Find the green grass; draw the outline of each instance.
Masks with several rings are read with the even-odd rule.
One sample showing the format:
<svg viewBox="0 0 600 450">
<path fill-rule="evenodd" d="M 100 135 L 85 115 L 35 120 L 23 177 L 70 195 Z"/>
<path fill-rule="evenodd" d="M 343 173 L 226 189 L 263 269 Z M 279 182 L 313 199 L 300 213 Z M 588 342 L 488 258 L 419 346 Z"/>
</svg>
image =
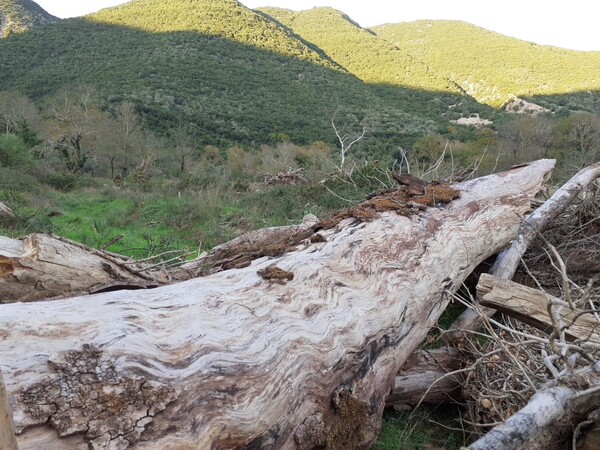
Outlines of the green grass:
<svg viewBox="0 0 600 450">
<path fill-rule="evenodd" d="M 453 406 L 443 406 L 435 408 L 420 407 L 416 412 L 386 412 L 378 439 L 373 447 L 373 450 L 425 450 L 432 447 L 444 448 L 446 450 L 459 450 L 465 443 L 465 435 L 460 429 L 457 420 L 460 416 L 460 412 Z"/>
</svg>

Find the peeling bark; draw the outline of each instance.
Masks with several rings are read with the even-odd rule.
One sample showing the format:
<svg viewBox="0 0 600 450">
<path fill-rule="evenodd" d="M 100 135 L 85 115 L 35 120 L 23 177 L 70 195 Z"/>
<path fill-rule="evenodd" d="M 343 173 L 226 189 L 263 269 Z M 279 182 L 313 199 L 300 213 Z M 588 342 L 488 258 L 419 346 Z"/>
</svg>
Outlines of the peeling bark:
<svg viewBox="0 0 600 450">
<path fill-rule="evenodd" d="M 351 449 L 368 448 L 377 436 L 386 399 L 398 370 L 442 314 L 453 292 L 481 261 L 505 247 L 517 232 L 521 215 L 529 211 L 531 198 L 540 190 L 555 162 L 544 159 L 521 168 L 459 184 L 460 198 L 445 206 L 433 201 L 434 206 L 405 215 L 404 205 L 393 211 L 370 209 L 368 222 L 357 219 L 361 210 L 320 230 L 323 241 L 305 240 L 277 256 L 263 256 L 244 267 L 150 290 L 120 291 L 48 302 L 0 304 L 0 358 L 9 394 L 14 401 L 19 444 L 23 450 L 43 442 L 46 449 L 82 449 L 89 445 L 107 446 L 106 439 L 117 448 L 174 450 L 188 448 L 306 448 Z M 142 386 L 152 386 L 158 408 L 147 423 L 143 412 L 149 401 L 131 396 Z M 75 402 L 77 413 L 69 414 L 66 409 L 45 409 L 47 395 Z M 273 266 L 292 275 L 267 280 L 258 275 Z M 91 391 L 111 397 L 100 411 Z M 77 431 L 99 419 L 103 420 L 92 432 Z M 138 419 L 110 421 L 107 410 L 122 418 L 133 416 Z M 85 385 L 75 392 L 63 387 Z"/>
<path fill-rule="evenodd" d="M 173 275 L 180 280 L 187 279 L 192 277 L 214 273 L 221 270 L 246 267 L 250 264 L 252 260 L 267 256 L 271 257 L 280 256 L 289 248 L 297 245 L 314 234 L 314 227 L 318 222 L 317 216 L 307 214 L 300 225 L 287 226 L 266 228 L 252 231 L 212 249 L 208 254 L 201 256 L 195 260 L 182 266 L 179 274 Z"/>
</svg>

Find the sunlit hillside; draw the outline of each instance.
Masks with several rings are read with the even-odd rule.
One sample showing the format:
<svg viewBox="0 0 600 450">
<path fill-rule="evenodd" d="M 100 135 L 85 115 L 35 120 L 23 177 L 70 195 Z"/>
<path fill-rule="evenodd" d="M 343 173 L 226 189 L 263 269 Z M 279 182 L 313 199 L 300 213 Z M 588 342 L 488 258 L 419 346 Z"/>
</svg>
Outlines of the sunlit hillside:
<svg viewBox="0 0 600 450">
<path fill-rule="evenodd" d="M 87 16 L 87 20 L 96 23 L 130 28 L 151 33 L 195 32 L 229 39 L 242 44 L 331 67 L 336 65 L 294 37 L 285 29 L 240 4 L 235 0 L 137 0 Z"/>
<path fill-rule="evenodd" d="M 437 73 L 450 79 L 479 101 L 498 107 L 514 97 L 530 97 L 538 95 L 556 95 L 584 91 L 600 91 L 600 52 L 581 52 L 534 44 L 489 31 L 464 22 L 452 21 L 430 21 L 425 20 L 408 23 L 389 24 L 371 28 L 374 32 L 421 61 Z"/>
<path fill-rule="evenodd" d="M 277 8 L 262 8 L 261 11 L 288 27 L 304 39 L 319 47 L 336 62 L 367 83 L 375 83 L 436 92 L 460 93 L 460 89 L 445 77 L 429 69 L 426 65 L 403 50 L 401 46 L 396 46 L 377 36 L 372 32 L 362 28 L 343 13 L 331 8 L 314 8 L 309 10 L 298 12 Z"/>
</svg>

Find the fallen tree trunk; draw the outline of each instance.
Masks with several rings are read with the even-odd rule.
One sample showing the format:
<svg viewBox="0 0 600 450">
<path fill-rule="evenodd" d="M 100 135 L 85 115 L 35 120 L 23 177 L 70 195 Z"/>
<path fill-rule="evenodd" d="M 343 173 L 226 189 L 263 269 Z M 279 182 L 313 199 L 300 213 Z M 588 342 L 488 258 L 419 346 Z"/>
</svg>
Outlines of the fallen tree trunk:
<svg viewBox="0 0 600 450">
<path fill-rule="evenodd" d="M 249 266 L 150 290 L 123 291 L 45 302 L 0 305 L 1 366 L 13 407 L 20 448 L 95 449 L 272 448 L 369 448 L 378 433 L 384 404 L 399 368 L 434 325 L 456 289 L 481 261 L 505 247 L 517 231 L 521 215 L 529 211 L 531 198 L 538 192 L 555 162 L 545 159 L 525 167 L 459 184 L 461 198 L 444 207 L 439 205 L 405 216 L 388 210 L 364 223 L 356 219 L 360 212 L 322 232 L 323 242 L 304 242 L 281 257 L 257 259 Z"/>
<path fill-rule="evenodd" d="M 441 349 L 415 351 L 404 364 L 394 382 L 393 390 L 386 400 L 386 406 L 400 411 L 410 409 L 414 406 L 421 404 L 430 404 L 437 405 L 459 399 L 461 395 L 461 386 L 463 379 L 461 374 L 451 375 L 449 373 L 460 369 L 462 364 L 458 350 L 451 348 L 439 348 Z"/>
<path fill-rule="evenodd" d="M 229 242 L 218 246 L 194 260 L 179 267 L 171 267 L 134 261 L 125 256 L 99 250 L 56 236 L 33 234 L 23 239 L 0 238 L 0 303 L 20 301 L 27 302 L 56 297 L 64 297 L 127 289 L 131 290 L 151 288 L 174 281 L 181 281 L 227 269 L 246 267 L 255 259 L 265 256 L 279 256 L 288 248 L 296 245 L 314 234 L 313 227 L 319 222 L 315 216 L 307 215 L 301 225 L 268 228 L 252 231 Z"/>
</svg>

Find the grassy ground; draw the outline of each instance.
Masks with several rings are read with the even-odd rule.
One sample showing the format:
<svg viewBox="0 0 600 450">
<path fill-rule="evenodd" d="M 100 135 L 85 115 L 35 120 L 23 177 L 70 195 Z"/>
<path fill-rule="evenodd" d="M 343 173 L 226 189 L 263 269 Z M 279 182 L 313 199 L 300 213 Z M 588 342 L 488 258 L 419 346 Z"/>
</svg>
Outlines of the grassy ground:
<svg viewBox="0 0 600 450">
<path fill-rule="evenodd" d="M 457 420 L 460 416 L 460 412 L 455 406 L 445 406 L 443 407 L 431 408 L 421 407 L 413 412 L 387 412 L 384 416 L 384 420 L 380 434 L 372 450 L 431 450 L 435 449 L 454 450 L 459 450 L 461 446 L 465 444 L 466 435 L 460 428 Z"/>
<path fill-rule="evenodd" d="M 110 180 L 82 176 L 66 181 L 46 180 L 41 182 L 37 179 L 0 167 L 0 201 L 11 206 L 18 218 L 11 224 L 0 224 L 0 234 L 16 237 L 35 232 L 53 233 L 95 247 L 102 247 L 116 237 L 122 235 L 121 239 L 109 247 L 110 251 L 136 257 L 145 257 L 173 249 L 206 250 L 253 229 L 299 223 L 305 214 L 314 214 L 321 219 L 353 202 L 363 199 L 366 194 L 383 186 L 365 177 L 353 183 L 335 177 L 325 183 L 313 183 L 301 186 L 284 186 L 266 187 L 259 183 L 241 185 L 233 183 L 217 183 L 206 186 L 183 186 L 172 180 L 156 180 L 146 185 L 116 185 Z M 60 190 L 47 183 L 53 182 Z"/>
</svg>

